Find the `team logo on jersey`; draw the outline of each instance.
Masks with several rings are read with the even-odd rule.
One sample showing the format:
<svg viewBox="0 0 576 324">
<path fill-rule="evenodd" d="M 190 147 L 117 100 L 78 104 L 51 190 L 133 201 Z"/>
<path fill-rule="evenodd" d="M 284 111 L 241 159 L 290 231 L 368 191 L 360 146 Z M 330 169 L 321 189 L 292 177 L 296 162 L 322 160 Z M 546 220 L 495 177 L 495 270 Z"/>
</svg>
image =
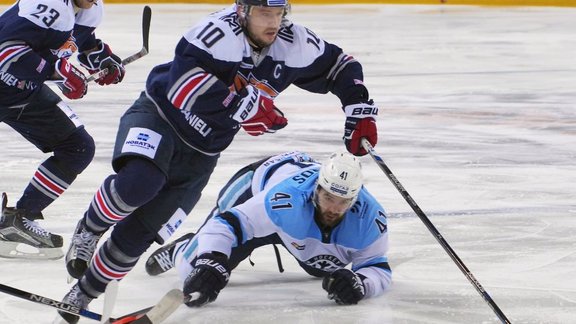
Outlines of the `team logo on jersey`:
<svg viewBox="0 0 576 324">
<path fill-rule="evenodd" d="M 75 37 L 71 35 L 67 41 L 59 48 L 55 50 L 51 49 L 52 54 L 58 57 L 59 58 L 66 58 L 71 57 L 74 53 L 78 51 L 78 48 L 75 42 L 76 41 Z"/>
<path fill-rule="evenodd" d="M 248 84 L 252 85 L 258 89 L 262 91 L 272 98 L 278 97 L 279 92 L 271 86 L 267 80 L 259 80 L 250 72 L 247 77 L 239 71 L 234 79 L 234 88 L 237 92 L 241 89 L 245 88 Z"/>
<path fill-rule="evenodd" d="M 345 264 L 341 261 L 334 255 L 317 255 L 303 262 L 314 268 L 329 272 L 334 271 L 345 266 Z"/>
</svg>

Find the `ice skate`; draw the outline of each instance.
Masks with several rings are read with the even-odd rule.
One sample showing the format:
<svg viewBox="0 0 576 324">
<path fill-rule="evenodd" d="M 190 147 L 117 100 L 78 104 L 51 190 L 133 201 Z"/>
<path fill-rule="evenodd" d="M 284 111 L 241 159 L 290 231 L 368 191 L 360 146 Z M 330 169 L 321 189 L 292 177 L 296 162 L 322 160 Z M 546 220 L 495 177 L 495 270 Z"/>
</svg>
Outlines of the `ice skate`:
<svg viewBox="0 0 576 324">
<path fill-rule="evenodd" d="M 65 296 L 62 301 L 65 303 L 78 307 L 80 309 L 87 309 L 88 305 L 93 299 L 86 294 L 79 288 L 78 284 L 75 284 L 69 292 Z M 54 322 L 75 324 L 79 322 L 79 316 L 61 311 L 57 311 L 62 318 L 60 320 Z"/>
<path fill-rule="evenodd" d="M 158 249 L 154 252 L 151 255 L 147 260 L 145 266 L 146 272 L 151 276 L 156 276 L 169 270 L 175 266 L 173 259 L 174 259 L 174 254 L 175 248 L 177 244 L 186 240 L 189 240 L 193 238 L 195 234 L 193 233 L 189 233 L 184 235 L 176 240 Z"/>
<path fill-rule="evenodd" d="M 69 248 L 66 255 L 66 267 L 69 274 L 72 278 L 79 279 L 87 269 L 97 246 L 99 240 L 104 232 L 100 233 L 93 233 L 87 229 L 83 219 L 78 222 Z"/>
<path fill-rule="evenodd" d="M 41 219 L 42 215 L 40 213 L 32 215 L 25 210 L 12 207 L 7 207 L 7 196 L 4 192 L 2 195 L 0 225 L 0 257 L 11 258 L 34 259 L 60 259 L 63 255 L 62 247 L 63 243 L 62 236 L 53 234 L 40 227 L 34 219 Z"/>
</svg>

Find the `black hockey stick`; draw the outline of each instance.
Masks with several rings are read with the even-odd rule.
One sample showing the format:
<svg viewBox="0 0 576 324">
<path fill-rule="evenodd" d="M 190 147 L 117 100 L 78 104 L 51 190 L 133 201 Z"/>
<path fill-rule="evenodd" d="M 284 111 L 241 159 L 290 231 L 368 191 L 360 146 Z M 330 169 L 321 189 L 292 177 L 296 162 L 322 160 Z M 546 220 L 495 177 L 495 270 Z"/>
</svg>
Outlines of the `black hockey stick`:
<svg viewBox="0 0 576 324">
<path fill-rule="evenodd" d="M 143 45 L 140 51 L 122 60 L 122 64 L 125 65 L 129 64 L 146 55 L 149 53 L 149 36 L 151 20 L 151 9 L 149 6 L 145 6 L 143 10 L 142 19 L 142 35 Z M 91 75 L 87 78 L 87 82 L 91 82 L 104 76 L 108 73 L 108 68 L 105 68 Z"/>
<path fill-rule="evenodd" d="M 27 292 L 19 289 L 4 285 L 5 284 L 0 284 L 0 291 L 13 296 L 26 300 L 52 307 L 65 312 L 76 315 L 92 319 L 98 321 L 102 321 L 102 315 L 97 313 L 92 312 L 86 309 L 82 308 L 63 302 L 52 299 L 42 296 Z"/>
<path fill-rule="evenodd" d="M 363 147 L 377 164 L 400 193 L 413 210 L 444 249 L 473 286 L 488 304 L 501 321 L 503 323 L 511 323 L 495 302 L 485 290 L 477 279 L 473 275 L 439 232 L 433 224 L 398 180 L 382 159 L 382 158 L 378 156 L 371 145 L 366 138 L 362 138 L 361 142 Z"/>
<path fill-rule="evenodd" d="M 107 320 L 103 323 L 116 323 L 120 324 L 129 323 L 150 323 L 154 324 L 159 323 L 173 313 L 183 301 L 183 295 L 180 290 L 174 289 L 170 291 L 160 299 L 158 303 L 152 306 L 144 308 L 132 313 L 116 318 L 105 318 L 100 314 L 66 303 L 15 288 L 0 283 L 0 291 L 13 296 L 54 308 L 75 315 L 80 316 L 97 321 Z"/>
</svg>

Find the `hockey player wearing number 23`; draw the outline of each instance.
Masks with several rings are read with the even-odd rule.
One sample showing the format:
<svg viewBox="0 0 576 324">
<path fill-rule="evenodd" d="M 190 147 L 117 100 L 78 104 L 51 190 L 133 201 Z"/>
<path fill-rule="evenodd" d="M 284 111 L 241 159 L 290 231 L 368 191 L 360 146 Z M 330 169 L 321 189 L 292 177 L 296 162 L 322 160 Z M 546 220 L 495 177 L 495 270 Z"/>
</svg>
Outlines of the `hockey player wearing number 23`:
<svg viewBox="0 0 576 324">
<path fill-rule="evenodd" d="M 374 145 L 377 141 L 375 118 L 377 111 L 363 83 L 363 74 L 361 64 L 336 46 L 326 42 L 309 30 L 288 20 L 289 5 L 286 0 L 238 0 L 235 4 L 211 15 L 185 33 L 177 45 L 171 62 L 154 67 L 148 77 L 145 90 L 121 118 L 112 163 L 115 173 L 105 179 L 78 225 L 66 259 L 68 272 L 79 281 L 65 297 L 64 301 L 83 307 L 100 295 L 111 280 L 120 280 L 134 267 L 139 258 L 153 242 L 163 243 L 192 210 L 216 165 L 220 152 L 226 149 L 241 128 L 250 135 L 257 136 L 280 131 L 289 121 L 274 103 L 274 98 L 291 84 L 314 93 L 333 92 L 340 100 L 345 114 L 344 145 L 355 155 L 367 154 L 360 146 L 360 138 L 365 137 Z M 111 237 L 97 249 L 98 238 L 113 225 Z"/>
<path fill-rule="evenodd" d="M 80 99 L 86 94 L 87 84 L 85 74 L 68 60 L 77 51 L 79 63 L 91 73 L 108 67 L 108 74 L 95 81 L 102 85 L 116 84 L 124 77 L 124 69 L 118 56 L 114 55 L 108 45 L 96 38 L 94 31 L 102 20 L 103 4 L 95 0 L 19 0 L 0 15 L 0 122 L 4 122 L 43 152 L 53 154 L 40 165 L 14 207 L 7 207 L 7 194 L 2 195 L 2 216 L 0 224 L 0 256 L 14 258 L 56 259 L 63 256 L 62 237 L 44 230 L 35 220 L 43 219 L 42 211 L 63 193 L 92 160 L 95 151 L 94 142 L 75 113 L 60 97 L 46 85 L 45 81 L 55 81 L 62 92 L 69 99 Z M 20 248 L 21 243 L 35 248 Z"/>
</svg>

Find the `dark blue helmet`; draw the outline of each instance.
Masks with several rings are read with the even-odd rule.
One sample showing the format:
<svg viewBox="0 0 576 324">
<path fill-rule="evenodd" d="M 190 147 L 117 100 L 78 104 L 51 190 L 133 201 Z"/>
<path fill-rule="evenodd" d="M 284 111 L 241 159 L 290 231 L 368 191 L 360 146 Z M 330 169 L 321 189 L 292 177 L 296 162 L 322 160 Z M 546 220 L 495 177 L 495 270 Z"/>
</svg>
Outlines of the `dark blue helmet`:
<svg viewBox="0 0 576 324">
<path fill-rule="evenodd" d="M 260 6 L 271 7 L 285 7 L 289 6 L 289 1 L 287 0 L 237 0 L 236 3 L 242 5 Z"/>
<path fill-rule="evenodd" d="M 290 5 L 288 0 L 236 0 L 236 4 L 244 7 L 244 13 L 248 15 L 252 6 L 271 7 L 284 7 L 284 15 L 288 14 L 290 10 Z"/>
</svg>

